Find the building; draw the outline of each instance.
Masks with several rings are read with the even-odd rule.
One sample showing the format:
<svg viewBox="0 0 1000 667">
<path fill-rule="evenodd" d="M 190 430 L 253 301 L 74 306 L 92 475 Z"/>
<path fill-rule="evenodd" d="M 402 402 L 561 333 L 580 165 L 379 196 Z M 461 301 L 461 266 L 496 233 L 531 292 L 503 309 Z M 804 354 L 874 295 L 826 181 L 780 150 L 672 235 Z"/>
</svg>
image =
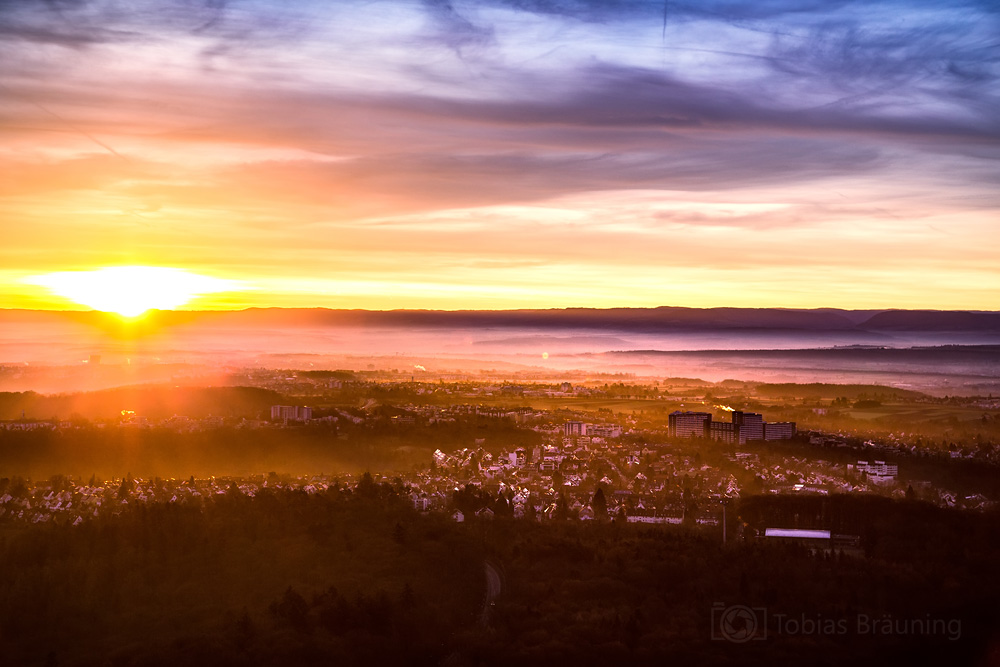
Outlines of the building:
<svg viewBox="0 0 1000 667">
<path fill-rule="evenodd" d="M 888 464 L 883 461 L 876 460 L 871 463 L 859 460 L 856 466 L 856 470 L 867 477 L 868 481 L 879 484 L 894 482 L 898 472 L 898 464 Z"/>
<path fill-rule="evenodd" d="M 740 438 L 740 427 L 733 423 L 712 421 L 708 423 L 709 429 L 709 438 L 728 443 L 738 443 L 743 442 Z"/>
<path fill-rule="evenodd" d="M 621 426 L 613 424 L 584 424 L 584 433 L 589 436 L 604 438 L 616 438 L 622 436 L 622 430 Z"/>
<path fill-rule="evenodd" d="M 827 549 L 830 547 L 831 535 L 831 531 L 827 530 L 814 530 L 779 528 L 766 528 L 764 534 L 766 540 L 769 541 L 795 543 L 814 548 Z"/>
<path fill-rule="evenodd" d="M 271 407 L 271 419 L 285 421 L 307 421 L 312 419 L 312 408 L 304 406 L 286 406 L 276 405 Z"/>
<path fill-rule="evenodd" d="M 584 423 L 579 421 L 569 421 L 564 424 L 564 434 L 567 436 L 581 436 L 586 434 L 586 429 Z"/>
<path fill-rule="evenodd" d="M 763 426 L 763 439 L 768 441 L 790 439 L 794 437 L 796 433 L 796 426 L 795 422 L 765 422 Z"/>
<path fill-rule="evenodd" d="M 685 411 L 686 412 L 676 411 L 669 415 L 668 420 L 669 435 L 672 437 L 705 437 L 709 435 L 709 430 L 712 416 L 708 413 Z"/>
<path fill-rule="evenodd" d="M 762 415 L 758 413 L 751 413 L 739 411 L 732 411 L 732 423 L 739 427 L 739 442 L 744 443 L 748 441 L 764 440 L 764 423 Z"/>
</svg>

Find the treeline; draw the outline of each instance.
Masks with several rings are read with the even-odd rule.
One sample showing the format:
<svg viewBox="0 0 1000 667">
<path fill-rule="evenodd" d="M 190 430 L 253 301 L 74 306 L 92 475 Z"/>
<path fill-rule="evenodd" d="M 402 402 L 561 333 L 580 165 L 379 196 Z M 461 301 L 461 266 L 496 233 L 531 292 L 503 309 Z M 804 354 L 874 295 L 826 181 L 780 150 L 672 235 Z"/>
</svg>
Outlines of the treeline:
<svg viewBox="0 0 1000 667">
<path fill-rule="evenodd" d="M 901 389 L 889 386 L 879 385 L 811 383 L 806 384 L 788 383 L 761 383 L 752 385 L 754 395 L 771 398 L 814 399 L 832 399 L 842 397 L 853 399 L 892 400 L 908 399 L 909 400 L 930 398 L 927 394 L 917 391 Z"/>
<path fill-rule="evenodd" d="M 6 475 L 18 475 L 34 479 L 46 479 L 55 473 L 86 479 L 95 474 L 100 479 L 120 478 L 128 474 L 141 478 L 176 478 L 222 476 L 242 476 L 272 471 L 292 474 L 355 472 L 374 466 L 392 470 L 397 463 L 408 467 L 414 463 L 409 456 L 396 460 L 401 452 L 383 443 L 341 440 L 333 427 L 244 430 L 226 427 L 183 433 L 167 429 L 105 428 L 88 427 L 58 431 L 0 431 L 0 467 Z"/>
<path fill-rule="evenodd" d="M 447 665 L 776 664 L 973 664 L 984 662 L 1000 628 L 996 602 L 1000 584 L 993 574 L 1000 533 L 997 516 L 967 514 L 878 499 L 842 499 L 843 507 L 792 498 L 749 498 L 733 510 L 810 521 L 858 521 L 875 533 L 875 546 L 867 558 L 812 552 L 805 546 L 733 539 L 724 547 L 717 532 L 658 526 L 646 528 L 619 522 L 537 522 L 501 518 L 454 523 L 442 514 L 420 515 L 409 508 L 406 488 L 365 478 L 353 489 L 336 486 L 321 494 L 270 490 L 250 499 L 235 491 L 198 503 L 139 506 L 77 526 L 5 526 L 0 555 L 0 648 L 5 663 L 23 665 L 126 665 L 443 664 Z M 774 624 L 776 617 L 848 620 L 862 614 L 872 618 L 945 619 L 960 626 L 959 636 L 795 633 Z M 715 603 L 747 605 L 772 619 L 766 640 L 739 644 L 712 640 Z M 497 585 L 500 592 L 491 605 L 485 593 Z"/>
<path fill-rule="evenodd" d="M 130 410 L 149 419 L 159 420 L 178 415 L 199 419 L 211 416 L 261 418 L 269 416 L 269 406 L 283 402 L 283 395 L 270 390 L 252 387 L 199 387 L 131 386 L 99 391 L 69 394 L 45 395 L 32 392 L 0 392 L 0 420 L 14 420 L 24 418 L 31 420 L 69 419 L 104 420 L 120 418 L 122 410 Z"/>
<path fill-rule="evenodd" d="M 43 479 L 58 474 L 87 479 L 92 475 L 105 479 L 125 476 L 174 478 L 253 475 L 273 471 L 292 474 L 355 473 L 367 470 L 396 471 L 430 467 L 432 451 L 439 448 L 445 451 L 481 446 L 492 449 L 518 446 L 531 447 L 542 441 L 539 433 L 518 427 L 512 420 L 470 415 L 454 422 L 400 424 L 390 418 L 401 411 L 386 407 L 374 409 L 360 425 L 347 419 L 285 428 L 244 429 L 223 427 L 182 433 L 168 428 L 98 427 L 92 425 L 60 430 L 0 431 L 0 468 L 4 475 Z"/>
<path fill-rule="evenodd" d="M 383 659 L 425 656 L 428 663 L 439 663 L 448 653 L 441 640 L 475 626 L 481 595 L 481 548 L 471 536 L 449 529 L 443 517 L 416 519 L 402 488 L 365 479 L 354 489 L 332 488 L 324 494 L 265 490 L 252 499 L 235 492 L 201 503 L 139 505 L 116 517 L 102 517 L 77 526 L 32 526 L 6 532 L 0 547 L 0 567 L 10 575 L 0 579 L 0 638 L 4 665 L 54 665 L 303 664 L 318 660 L 344 660 L 345 664 L 382 663 Z"/>
<path fill-rule="evenodd" d="M 900 501 L 873 495 L 837 494 L 828 496 L 810 495 L 756 496 L 740 499 L 736 506 L 736 522 L 742 521 L 759 530 L 772 527 L 831 530 L 834 534 L 858 535 L 867 555 L 876 558 L 903 563 L 933 563 L 944 564 L 961 560 L 976 567 L 989 568 L 987 560 L 1000 553 L 1000 514 L 994 512 L 983 514 L 950 510 L 922 502 Z"/>
</svg>

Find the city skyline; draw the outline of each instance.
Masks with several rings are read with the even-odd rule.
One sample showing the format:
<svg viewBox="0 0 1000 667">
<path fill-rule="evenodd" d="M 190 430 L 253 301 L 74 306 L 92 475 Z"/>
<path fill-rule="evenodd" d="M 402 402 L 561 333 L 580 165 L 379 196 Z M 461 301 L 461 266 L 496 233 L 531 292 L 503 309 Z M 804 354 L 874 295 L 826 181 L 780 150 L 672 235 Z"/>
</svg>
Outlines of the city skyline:
<svg viewBox="0 0 1000 667">
<path fill-rule="evenodd" d="M 132 266 L 179 270 L 192 277 L 188 297 L 172 307 L 215 309 L 280 307 L 473 309 L 690 306 L 889 308 L 996 310 L 1000 285 L 997 184 L 1000 131 L 995 37 L 1000 16 L 990 3 L 832 3 L 517 2 L 233 3 L 175 4 L 153 0 L 122 7 L 98 2 L 6 4 L 0 10 L 0 132 L 0 216 L 4 218 L 0 268 L 0 308 L 74 309 L 94 305 L 55 290 L 50 275 Z"/>
</svg>

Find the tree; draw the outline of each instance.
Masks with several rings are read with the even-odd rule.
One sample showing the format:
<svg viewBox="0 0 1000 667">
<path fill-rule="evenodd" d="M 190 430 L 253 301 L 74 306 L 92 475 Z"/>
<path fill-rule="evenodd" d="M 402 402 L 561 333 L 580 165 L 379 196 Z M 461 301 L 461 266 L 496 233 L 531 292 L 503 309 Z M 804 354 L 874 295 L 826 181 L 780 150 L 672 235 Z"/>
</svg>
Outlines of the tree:
<svg viewBox="0 0 1000 667">
<path fill-rule="evenodd" d="M 378 493 L 377 485 L 376 485 L 370 472 L 366 471 L 356 486 L 355 491 L 360 498 L 370 500 L 376 497 Z"/>
<path fill-rule="evenodd" d="M 597 520 L 603 521 L 608 519 L 607 503 L 603 489 L 599 487 L 593 497 L 591 505 Z"/>
<path fill-rule="evenodd" d="M 280 602 L 272 602 L 269 608 L 272 614 L 288 621 L 292 627 L 301 632 L 308 632 L 309 628 L 309 606 L 303 597 L 289 585 Z"/>
<path fill-rule="evenodd" d="M 117 492 L 117 496 L 119 500 L 124 500 L 128 498 L 134 490 L 135 485 L 130 475 L 127 475 L 122 481 Z"/>
<path fill-rule="evenodd" d="M 554 518 L 561 521 L 569 519 L 569 506 L 565 494 L 560 491 L 557 497 Z"/>
</svg>

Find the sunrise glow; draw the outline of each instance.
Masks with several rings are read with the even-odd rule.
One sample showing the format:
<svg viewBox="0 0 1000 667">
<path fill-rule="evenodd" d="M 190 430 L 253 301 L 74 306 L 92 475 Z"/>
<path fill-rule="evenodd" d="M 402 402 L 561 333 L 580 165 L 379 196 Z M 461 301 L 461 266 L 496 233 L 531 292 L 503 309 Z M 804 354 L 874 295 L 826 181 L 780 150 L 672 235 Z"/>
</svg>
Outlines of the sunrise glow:
<svg viewBox="0 0 1000 667">
<path fill-rule="evenodd" d="M 168 665 L 425 664 L 535 667 L 670 664 L 1000 664 L 1000 488 L 1000 0 L 0 0 L 0 564 L 0 663 L 14 665 Z"/>
<path fill-rule="evenodd" d="M 201 295 L 239 289 L 239 285 L 233 282 L 196 274 L 182 269 L 144 266 L 120 266 L 87 271 L 72 271 L 52 273 L 28 278 L 25 282 L 47 288 L 54 294 L 70 300 L 75 304 L 82 305 L 101 311 L 115 313 L 125 317 L 136 317 L 151 309 L 173 309 L 186 305 L 194 298 Z"/>
<path fill-rule="evenodd" d="M 72 300 L 134 312 L 151 304 L 183 303 L 197 286 L 197 308 L 509 309 L 509 308 L 708 306 L 993 309 L 1000 293 L 996 17 L 984 4 L 927 6 L 885 3 L 454 2 L 168 3 L 142 0 L 134 12 L 113 2 L 4 4 L 0 40 L 0 308 L 63 309 Z M 203 290 L 204 283 L 148 298 L 63 284 L 53 293 L 20 280 L 69 268 L 148 264 L 255 284 L 255 290 Z"/>
</svg>

